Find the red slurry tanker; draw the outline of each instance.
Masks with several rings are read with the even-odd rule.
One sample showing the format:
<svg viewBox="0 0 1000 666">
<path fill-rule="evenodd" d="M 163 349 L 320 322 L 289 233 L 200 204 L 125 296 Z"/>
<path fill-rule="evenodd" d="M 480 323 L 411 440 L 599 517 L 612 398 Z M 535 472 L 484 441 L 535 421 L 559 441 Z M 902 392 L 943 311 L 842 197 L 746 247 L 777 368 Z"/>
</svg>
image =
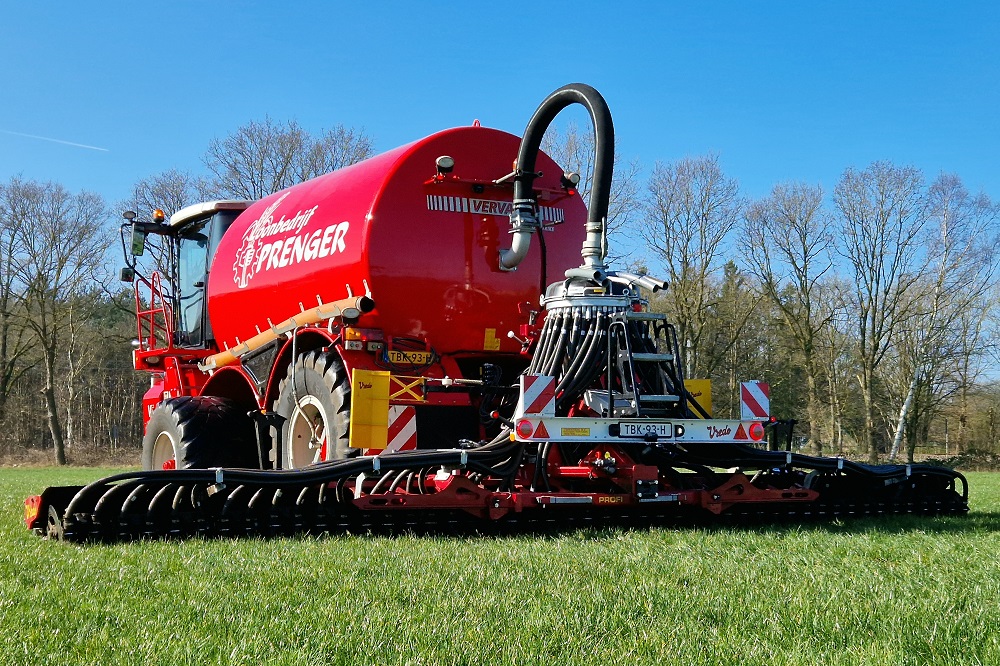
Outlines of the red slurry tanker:
<svg viewBox="0 0 1000 666">
<path fill-rule="evenodd" d="M 604 99 L 588 85 L 559 88 L 539 106 L 521 138 L 476 124 L 442 132 L 252 202 L 219 201 L 189 206 L 166 221 L 141 222 L 127 212 L 133 253 L 142 254 L 148 234 L 158 235 L 166 252 L 164 273 L 137 280 L 138 340 L 134 367 L 151 373 L 152 384 L 144 398 L 143 471 L 115 475 L 82 487 L 52 487 L 26 501 L 26 524 L 41 534 L 75 540 L 199 534 L 262 534 L 364 527 L 438 525 L 473 522 L 476 526 L 599 519 L 640 524 L 681 514 L 828 516 L 892 512 L 959 513 L 967 511 L 966 479 L 953 471 L 923 466 L 867 466 L 838 458 L 817 458 L 759 447 L 769 424 L 765 387 L 747 384 L 745 420 L 716 420 L 685 385 L 674 327 L 647 307 L 647 295 L 668 286 L 652 277 L 611 270 L 605 263 L 607 216 L 614 149 L 612 118 Z M 542 134 L 559 111 L 577 102 L 587 108 L 594 125 L 596 156 L 589 207 L 576 192 L 579 175 L 565 172 L 539 149 Z"/>
</svg>

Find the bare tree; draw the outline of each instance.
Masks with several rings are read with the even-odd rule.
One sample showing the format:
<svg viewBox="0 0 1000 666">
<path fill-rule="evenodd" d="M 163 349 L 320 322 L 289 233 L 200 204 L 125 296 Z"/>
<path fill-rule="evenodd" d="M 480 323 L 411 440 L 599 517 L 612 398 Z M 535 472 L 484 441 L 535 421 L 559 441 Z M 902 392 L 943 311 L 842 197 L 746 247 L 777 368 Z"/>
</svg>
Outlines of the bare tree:
<svg viewBox="0 0 1000 666">
<path fill-rule="evenodd" d="M 30 366 L 22 362 L 31 351 L 30 334 L 20 314 L 20 302 L 18 296 L 22 289 L 19 272 L 20 242 L 19 225 L 26 215 L 28 202 L 24 192 L 31 189 L 30 184 L 26 184 L 17 176 L 5 184 L 0 184 L 0 421 L 4 416 L 8 398 L 14 385 Z"/>
<path fill-rule="evenodd" d="M 807 388 L 807 410 L 813 447 L 818 454 L 823 452 L 823 438 L 820 431 L 823 421 L 823 403 L 820 392 L 824 364 L 818 349 L 823 329 L 829 325 L 833 310 L 822 306 L 820 299 L 823 288 L 822 279 L 833 267 L 833 239 L 831 218 L 822 210 L 823 191 L 821 187 L 795 183 L 775 186 L 769 197 L 750 205 L 745 212 L 745 233 L 741 244 L 743 256 L 752 273 L 756 276 L 764 296 L 769 299 L 778 310 L 802 359 Z"/>
<path fill-rule="evenodd" d="M 699 363 L 699 354 L 706 324 L 710 318 L 714 292 L 721 280 L 720 274 L 726 262 L 726 244 L 739 219 L 742 206 L 737 182 L 724 176 L 716 156 L 686 158 L 674 163 L 656 165 L 648 185 L 649 198 L 646 207 L 646 219 L 640 226 L 639 235 L 659 260 L 670 284 L 665 301 L 674 319 L 680 343 L 686 347 L 685 374 L 689 377 L 705 370 Z"/>
<path fill-rule="evenodd" d="M 941 373 L 964 361 L 959 357 L 964 346 L 956 337 L 967 335 L 968 313 L 980 307 L 995 274 L 997 241 L 997 209 L 986 196 L 972 197 L 957 176 L 941 174 L 927 190 L 925 212 L 928 222 L 924 248 L 929 268 L 921 280 L 913 285 L 915 304 L 902 353 L 907 355 L 910 376 L 900 408 L 889 458 L 893 460 L 898 454 L 909 421 L 919 422 L 920 418 L 910 419 L 910 413 L 919 407 L 918 393 L 923 388 L 929 405 L 935 392 L 927 390 L 942 380 Z M 916 432 L 910 432 L 908 439 L 908 457 L 911 463 Z"/>
<path fill-rule="evenodd" d="M 171 169 L 142 179 L 136 182 L 128 199 L 117 204 L 117 209 L 122 212 L 126 210 L 137 211 L 140 220 L 150 221 L 154 210 L 162 210 L 167 218 L 188 205 L 219 198 L 214 185 L 207 177 L 195 175 L 175 169 Z M 169 264 L 168 249 L 162 236 L 151 235 L 147 245 L 148 253 L 141 257 L 136 258 L 142 273 L 147 269 L 154 269 L 163 274 L 167 273 Z"/>
<path fill-rule="evenodd" d="M 301 182 L 329 172 L 343 168 L 371 157 L 374 152 L 374 141 L 361 130 L 348 127 L 338 124 L 315 139 L 309 145 L 298 166 L 299 170 L 296 177 L 296 182 Z"/>
<path fill-rule="evenodd" d="M 593 184 L 594 158 L 594 136 L 592 131 L 580 131 L 577 124 L 570 122 L 563 133 L 556 126 L 550 126 L 542 139 L 542 149 L 567 171 L 580 173 L 581 179 L 577 189 L 584 201 L 588 203 Z M 641 169 L 638 161 L 634 160 L 625 165 L 617 153 L 614 158 L 613 176 L 607 222 L 608 237 L 614 239 L 628 227 L 642 206 L 639 194 L 638 176 Z M 614 248 L 615 243 L 608 243 Z M 611 257 L 612 262 L 617 257 Z"/>
<path fill-rule="evenodd" d="M 909 315 L 911 287 L 920 280 L 922 269 L 918 252 L 924 218 L 921 202 L 922 175 L 912 167 L 898 167 L 887 162 L 875 162 L 863 171 L 848 169 L 840 179 L 834 193 L 834 200 L 842 219 L 843 231 L 841 252 L 851 266 L 854 285 L 850 306 L 855 315 L 856 335 L 856 350 L 860 366 L 858 378 L 864 405 L 865 426 L 862 441 L 872 464 L 878 460 L 878 436 L 876 430 L 876 405 L 873 391 L 877 372 L 890 347 L 894 335 Z"/>
<path fill-rule="evenodd" d="M 983 370 L 984 361 L 996 352 L 996 331 L 991 322 L 1000 304 L 1000 286 L 995 284 L 979 297 L 979 301 L 962 314 L 958 320 L 956 334 L 958 346 L 957 352 L 958 356 L 955 371 L 958 388 L 957 394 L 958 428 L 956 435 L 956 446 L 959 453 L 964 452 L 970 440 L 970 418 L 974 416 L 972 408 L 973 397 L 977 390 Z"/>
<path fill-rule="evenodd" d="M 853 325 L 846 305 L 852 288 L 839 276 L 833 274 L 820 293 L 821 298 L 817 304 L 821 317 L 828 320 L 828 325 L 823 328 L 818 348 L 822 358 L 823 369 L 827 383 L 831 449 L 842 455 L 845 451 L 845 428 L 846 414 L 851 404 L 848 396 L 854 392 L 848 388 L 856 369 L 855 359 L 853 353 Z"/>
<path fill-rule="evenodd" d="M 70 306 L 74 298 L 100 281 L 106 251 L 110 245 L 110 237 L 103 224 L 105 204 L 99 195 L 86 192 L 72 194 L 59 184 L 24 183 L 20 195 L 23 199 L 17 237 L 21 254 L 19 260 L 19 278 L 24 287 L 21 300 L 26 323 L 32 332 L 43 361 L 44 383 L 42 390 L 49 430 L 52 437 L 57 463 L 66 464 L 65 441 L 56 395 L 58 380 L 58 354 L 73 311 Z"/>
<path fill-rule="evenodd" d="M 221 196 L 251 200 L 256 200 L 294 184 L 367 158 L 373 153 L 373 142 L 364 132 L 339 125 L 315 138 L 295 121 L 280 124 L 267 117 L 262 122 L 253 121 L 241 127 L 224 139 L 215 139 L 211 142 L 203 159 L 206 166 L 215 177 L 214 186 Z"/>
<path fill-rule="evenodd" d="M 188 205 L 217 198 L 217 194 L 212 184 L 208 178 L 172 169 L 139 180 L 133 187 L 130 198 L 119 206 L 123 210 L 130 209 L 138 212 L 140 216 L 148 218 L 155 209 L 163 210 L 167 217 Z"/>
</svg>

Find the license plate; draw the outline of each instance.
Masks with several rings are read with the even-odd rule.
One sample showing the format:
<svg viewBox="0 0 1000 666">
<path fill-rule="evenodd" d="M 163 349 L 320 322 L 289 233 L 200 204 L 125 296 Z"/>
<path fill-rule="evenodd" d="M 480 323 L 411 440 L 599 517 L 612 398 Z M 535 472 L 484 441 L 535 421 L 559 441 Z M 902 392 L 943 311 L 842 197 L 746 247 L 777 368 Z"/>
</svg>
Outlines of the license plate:
<svg viewBox="0 0 1000 666">
<path fill-rule="evenodd" d="M 672 423 L 641 421 L 622 421 L 618 423 L 619 431 L 618 436 L 621 438 L 641 438 L 653 433 L 658 437 L 668 438 L 672 436 Z"/>
<path fill-rule="evenodd" d="M 432 356 L 431 352 L 423 351 L 409 351 L 387 350 L 387 360 L 393 364 L 425 365 L 430 363 Z"/>
</svg>

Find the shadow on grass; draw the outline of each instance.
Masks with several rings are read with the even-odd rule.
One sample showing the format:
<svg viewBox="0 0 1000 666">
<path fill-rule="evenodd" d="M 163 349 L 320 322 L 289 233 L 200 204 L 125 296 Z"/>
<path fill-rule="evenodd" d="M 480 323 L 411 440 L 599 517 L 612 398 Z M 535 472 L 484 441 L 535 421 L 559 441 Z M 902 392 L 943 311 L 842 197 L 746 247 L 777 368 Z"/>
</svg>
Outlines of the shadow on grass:
<svg viewBox="0 0 1000 666">
<path fill-rule="evenodd" d="M 986 512 L 971 512 L 965 515 L 934 516 L 930 515 L 891 514 L 875 516 L 823 518 L 807 517 L 732 517 L 697 514 L 651 520 L 645 519 L 619 520 L 610 514 L 572 520 L 553 520 L 542 522 L 506 522 L 494 524 L 467 520 L 445 526 L 439 525 L 433 527 L 372 525 L 346 530 L 340 534 L 358 538 L 421 538 L 466 541 L 528 537 L 547 539 L 571 537 L 583 541 L 614 539 L 630 532 L 650 532 L 658 530 L 687 531 L 702 533 L 743 533 L 774 537 L 812 532 L 847 535 L 882 534 L 970 534 L 1000 532 L 1000 513 Z M 336 531 L 328 536 L 339 536 Z"/>
<path fill-rule="evenodd" d="M 712 526 L 718 529 L 743 529 L 771 533 L 785 533 L 808 530 L 844 534 L 887 533 L 897 534 L 906 532 L 952 534 L 990 532 L 1000 532 L 1000 513 L 986 512 L 971 512 L 966 515 L 937 516 L 903 515 L 870 516 L 806 521 L 794 523 L 783 521 L 761 521 L 744 525 L 734 523 Z"/>
<path fill-rule="evenodd" d="M 277 530 L 265 533 L 222 536 L 209 534 L 194 534 L 153 537 L 160 541 L 237 539 L 326 539 L 330 538 L 375 539 L 421 539 L 465 542 L 516 538 L 561 539 L 569 537 L 579 541 L 600 541 L 620 538 L 628 533 L 664 530 L 705 534 L 743 533 L 775 538 L 813 533 L 840 535 L 970 534 L 1000 532 L 1000 512 L 971 512 L 964 516 L 893 515 L 818 519 L 732 518 L 699 515 L 644 521 L 636 520 L 618 521 L 611 515 L 570 521 L 554 520 L 544 522 L 518 523 L 512 522 L 490 523 L 474 520 L 463 520 L 448 524 L 438 523 L 432 526 L 408 525 L 353 525 L 318 533 Z M 82 541 L 79 545 L 114 542 L 120 542 L 124 539 Z M 149 537 L 123 540 L 149 541 Z"/>
<path fill-rule="evenodd" d="M 408 527 L 402 530 L 388 526 L 367 526 L 363 529 L 346 531 L 354 537 L 406 538 L 441 538 L 461 540 L 473 540 L 485 538 L 536 537 L 560 538 L 572 535 L 581 540 L 597 540 L 620 537 L 625 532 L 664 530 L 716 533 L 732 532 L 755 533 L 764 536 L 777 536 L 816 532 L 847 535 L 880 534 L 968 534 L 1000 532 L 1000 512 L 973 511 L 963 515 L 942 515 L 890 514 L 871 516 L 826 517 L 722 516 L 701 513 L 651 520 L 646 519 L 618 520 L 613 514 L 597 515 L 583 519 L 577 516 L 575 520 L 553 520 L 544 522 L 487 524 L 471 521 L 432 529 Z"/>
</svg>

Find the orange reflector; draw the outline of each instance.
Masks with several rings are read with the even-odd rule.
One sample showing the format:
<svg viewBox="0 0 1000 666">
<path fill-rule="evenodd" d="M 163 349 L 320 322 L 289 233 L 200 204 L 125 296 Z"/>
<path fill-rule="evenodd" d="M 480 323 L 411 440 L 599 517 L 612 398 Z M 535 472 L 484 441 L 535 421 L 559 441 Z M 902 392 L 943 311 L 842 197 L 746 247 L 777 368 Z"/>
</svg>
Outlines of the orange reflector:
<svg viewBox="0 0 1000 666">
<path fill-rule="evenodd" d="M 343 331 L 343 336 L 345 340 L 375 341 L 379 341 L 383 340 L 383 333 L 381 329 L 350 327 L 346 327 Z"/>
<path fill-rule="evenodd" d="M 752 441 L 760 441 L 764 438 L 765 432 L 764 425 L 758 422 L 754 422 L 749 429 L 749 435 Z"/>
<path fill-rule="evenodd" d="M 42 500 L 41 496 L 31 496 L 25 500 L 25 523 L 28 528 L 31 529 L 41 513 Z"/>
</svg>

